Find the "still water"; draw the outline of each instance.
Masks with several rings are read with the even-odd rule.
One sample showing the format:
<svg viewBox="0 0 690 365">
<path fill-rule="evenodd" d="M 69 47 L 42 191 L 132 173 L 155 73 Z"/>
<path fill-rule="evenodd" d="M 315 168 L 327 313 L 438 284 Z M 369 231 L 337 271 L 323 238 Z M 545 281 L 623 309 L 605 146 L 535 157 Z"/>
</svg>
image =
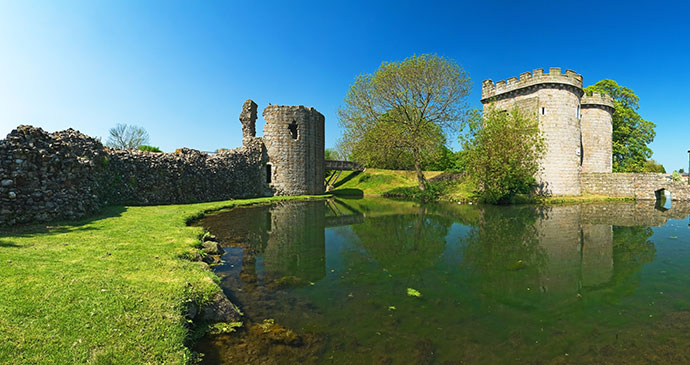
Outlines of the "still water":
<svg viewBox="0 0 690 365">
<path fill-rule="evenodd" d="M 236 333 L 206 337 L 197 347 L 207 363 L 468 364 L 494 363 L 690 363 L 690 230 L 687 219 L 690 207 L 674 203 L 670 210 L 655 209 L 654 203 L 587 204 L 546 207 L 524 206 L 499 207 L 440 204 L 427 205 L 376 198 L 349 200 L 305 201 L 239 208 L 210 215 L 200 222 L 227 247 L 222 264 L 215 267 L 226 293 L 245 314 L 244 326 Z"/>
</svg>

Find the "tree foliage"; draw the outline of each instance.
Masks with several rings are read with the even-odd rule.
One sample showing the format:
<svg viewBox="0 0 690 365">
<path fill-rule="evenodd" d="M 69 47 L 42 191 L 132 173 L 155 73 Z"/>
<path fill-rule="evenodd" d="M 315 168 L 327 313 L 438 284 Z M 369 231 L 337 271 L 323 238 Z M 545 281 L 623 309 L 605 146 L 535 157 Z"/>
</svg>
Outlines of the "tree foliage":
<svg viewBox="0 0 690 365">
<path fill-rule="evenodd" d="M 391 116 L 397 112 L 393 110 L 386 113 L 375 123 L 370 126 L 366 134 L 362 135 L 360 139 L 352 143 L 352 159 L 372 168 L 406 170 L 414 168 L 415 160 L 415 153 L 406 139 L 405 134 L 405 128 L 396 122 L 397 118 Z M 423 167 L 428 163 L 440 157 L 446 142 L 445 135 L 439 126 L 434 124 L 421 125 L 418 134 L 424 137 L 419 139 L 417 146 L 419 151 L 419 162 Z M 388 146 L 386 149 L 381 146 Z"/>
<path fill-rule="evenodd" d="M 339 154 L 335 149 L 327 148 L 324 151 L 324 159 L 327 160 L 339 160 L 340 158 Z"/>
<path fill-rule="evenodd" d="M 652 154 L 652 150 L 648 146 L 654 139 L 656 126 L 653 122 L 645 120 L 637 113 L 639 106 L 639 98 L 631 89 L 619 85 L 613 80 L 605 79 L 585 88 L 586 93 L 598 92 L 608 94 L 614 98 L 615 110 L 613 117 L 613 133 L 612 138 L 613 172 L 644 172 L 645 164 Z"/>
<path fill-rule="evenodd" d="M 648 172 L 661 173 L 665 173 L 666 171 L 663 165 L 652 159 L 648 160 L 646 160 L 643 164 L 640 172 Z"/>
<path fill-rule="evenodd" d="M 508 112 L 496 110 L 491 108 L 483 118 L 477 113 L 470 123 L 468 134 L 462 138 L 465 151 L 466 174 L 477 184 L 480 190 L 480 196 L 489 203 L 503 203 L 508 201 L 517 193 L 528 193 L 535 187 L 536 183 L 534 176 L 540 170 L 540 161 L 545 151 L 545 144 L 543 136 L 536 118 L 521 111 L 517 106 Z"/>
<path fill-rule="evenodd" d="M 401 62 L 383 63 L 375 73 L 358 76 L 348 92 L 344 104 L 338 111 L 340 122 L 344 130 L 343 143 L 348 144 L 354 156 L 365 154 L 369 158 L 387 161 L 396 156 L 402 160 L 408 154 L 417 173 L 418 186 L 421 190 L 425 190 L 425 179 L 421 169 L 424 159 L 442 146 L 445 141 L 445 134 L 460 130 L 465 116 L 466 107 L 465 98 L 470 94 L 471 82 L 466 72 L 453 61 L 436 55 L 422 55 L 411 57 Z M 383 157 L 376 155 L 382 153 Z"/>
<path fill-rule="evenodd" d="M 109 130 L 109 136 L 106 145 L 111 148 L 120 149 L 124 149 L 131 148 L 135 149 L 143 145 L 147 145 L 149 142 L 149 136 L 147 132 L 144 128 L 137 126 L 118 123 L 117 125 Z"/>
</svg>

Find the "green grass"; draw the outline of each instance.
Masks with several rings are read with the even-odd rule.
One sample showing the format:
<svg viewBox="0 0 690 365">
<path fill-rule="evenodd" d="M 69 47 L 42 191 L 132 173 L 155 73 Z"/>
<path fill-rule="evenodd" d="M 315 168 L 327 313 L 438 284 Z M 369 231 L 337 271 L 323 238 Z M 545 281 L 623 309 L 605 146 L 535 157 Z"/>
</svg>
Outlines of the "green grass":
<svg viewBox="0 0 690 365">
<path fill-rule="evenodd" d="M 420 195 L 415 171 L 374 169 L 367 169 L 363 172 L 351 172 L 345 173 L 332 185 L 336 188 L 331 192 L 335 195 L 348 196 L 352 195 L 377 196 L 394 196 L 415 199 Z M 473 186 L 465 181 L 457 180 L 458 181 L 432 183 L 439 190 L 439 200 L 463 201 L 474 200 Z M 424 173 L 427 179 L 433 179 L 444 172 L 439 171 L 428 171 Z"/>
<path fill-rule="evenodd" d="M 335 189 L 331 192 L 336 195 L 348 191 L 345 189 L 357 190 L 361 191 L 365 196 L 372 196 L 381 195 L 396 188 L 405 187 L 413 187 L 417 185 L 416 173 L 414 171 L 374 169 L 369 168 L 362 172 L 344 172 L 338 180 L 333 183 Z M 438 171 L 424 172 L 427 179 L 435 177 L 443 172 Z"/>
<path fill-rule="evenodd" d="M 184 260 L 179 258 L 198 248 L 202 228 L 186 226 L 188 221 L 208 211 L 246 204 L 264 203 L 280 199 L 298 199 L 304 197 L 282 197 L 194 204 L 141 207 L 108 207 L 100 216 L 80 221 L 48 226 L 30 226 L 0 231 L 0 363 L 101 363 L 124 364 L 151 363 L 187 363 L 194 357 L 184 343 L 189 333 L 183 313 L 189 300 L 202 304 L 219 291 L 215 276 L 203 263 Z"/>
<path fill-rule="evenodd" d="M 419 200 L 429 200 L 425 194 L 421 194 L 417 186 L 416 173 L 413 171 L 376 169 L 367 169 L 363 172 L 345 172 L 333 185 L 335 189 L 331 192 L 335 195 L 344 196 L 385 196 Z M 577 203 L 600 202 L 633 201 L 635 197 L 613 197 L 587 194 L 580 196 L 543 197 L 522 195 L 518 194 L 512 199 L 511 204 L 538 204 L 547 205 Z M 463 179 L 459 180 L 432 182 L 438 200 L 467 202 L 472 201 L 476 202 L 481 200 L 475 192 L 476 188 L 473 184 Z M 443 172 L 433 171 L 424 172 L 428 180 L 438 176 Z"/>
</svg>

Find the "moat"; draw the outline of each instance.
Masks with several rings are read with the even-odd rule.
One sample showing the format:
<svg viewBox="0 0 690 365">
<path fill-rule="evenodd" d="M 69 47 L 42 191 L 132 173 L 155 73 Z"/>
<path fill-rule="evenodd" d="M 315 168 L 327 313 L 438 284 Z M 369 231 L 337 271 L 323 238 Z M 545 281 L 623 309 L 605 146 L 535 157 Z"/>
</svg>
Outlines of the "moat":
<svg viewBox="0 0 690 365">
<path fill-rule="evenodd" d="M 244 325 L 235 333 L 207 337 L 195 349 L 204 353 L 204 363 L 472 364 L 477 363 L 690 363 L 690 229 L 688 222 L 689 206 L 674 202 L 670 210 L 649 202 L 569 205 L 548 207 L 522 206 L 498 207 L 440 203 L 427 205 L 376 198 L 286 202 L 265 206 L 243 207 L 210 215 L 199 222 L 221 241 L 226 250 L 222 264 L 214 268 L 227 295 L 244 311 Z"/>
</svg>

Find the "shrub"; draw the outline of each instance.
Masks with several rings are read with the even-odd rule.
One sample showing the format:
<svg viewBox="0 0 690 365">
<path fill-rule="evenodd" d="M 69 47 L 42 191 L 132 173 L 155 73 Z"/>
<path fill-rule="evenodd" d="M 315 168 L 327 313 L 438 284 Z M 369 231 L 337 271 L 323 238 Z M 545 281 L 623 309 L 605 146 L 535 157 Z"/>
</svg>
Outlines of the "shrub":
<svg viewBox="0 0 690 365">
<path fill-rule="evenodd" d="M 531 192 L 536 185 L 535 175 L 540 169 L 539 160 L 543 156 L 545 149 L 544 139 L 536 118 L 524 113 L 516 106 L 508 112 L 500 111 L 490 108 L 487 114 L 482 118 L 478 115 L 471 120 L 469 133 L 464 138 L 466 173 L 476 184 L 479 188 L 479 196 L 485 201 L 492 204 L 509 202 L 514 195 Z"/>
<path fill-rule="evenodd" d="M 137 148 L 141 151 L 146 151 L 151 152 L 162 153 L 162 150 L 159 148 L 154 146 L 146 145 L 141 145 Z"/>
<path fill-rule="evenodd" d="M 670 176 L 673 181 L 678 182 L 682 180 L 682 176 L 679 172 L 674 170 L 671 174 Z"/>
</svg>

